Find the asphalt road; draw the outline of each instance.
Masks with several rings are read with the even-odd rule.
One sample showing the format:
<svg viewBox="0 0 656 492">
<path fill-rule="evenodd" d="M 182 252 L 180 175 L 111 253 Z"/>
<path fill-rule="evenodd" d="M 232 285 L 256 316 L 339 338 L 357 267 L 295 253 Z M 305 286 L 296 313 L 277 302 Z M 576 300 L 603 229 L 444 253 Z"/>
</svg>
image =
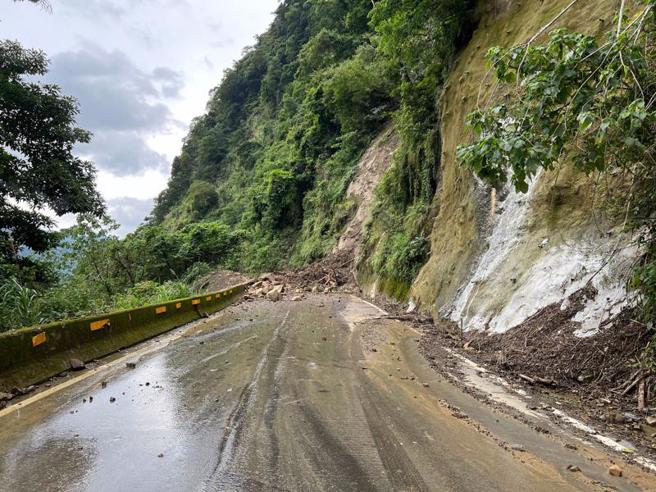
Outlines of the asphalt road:
<svg viewBox="0 0 656 492">
<path fill-rule="evenodd" d="M 380 320 L 380 310 L 352 296 L 317 296 L 301 301 L 253 301 L 235 306 L 206 321 L 148 343 L 91 373 L 78 375 L 63 386 L 53 386 L 15 410 L 0 414 L 0 491 L 190 491 L 279 490 L 298 491 L 343 490 L 529 491 L 600 490 L 600 481 L 622 490 L 639 490 L 627 481 L 609 476 L 605 465 L 568 448 L 551 436 L 543 435 L 460 392 L 431 371 L 416 350 L 417 333 L 397 321 Z M 567 465 L 580 465 L 581 472 L 567 471 Z M 136 361 L 135 369 L 126 368 L 125 360 Z M 515 449 L 502 443 L 519 444 Z"/>
</svg>

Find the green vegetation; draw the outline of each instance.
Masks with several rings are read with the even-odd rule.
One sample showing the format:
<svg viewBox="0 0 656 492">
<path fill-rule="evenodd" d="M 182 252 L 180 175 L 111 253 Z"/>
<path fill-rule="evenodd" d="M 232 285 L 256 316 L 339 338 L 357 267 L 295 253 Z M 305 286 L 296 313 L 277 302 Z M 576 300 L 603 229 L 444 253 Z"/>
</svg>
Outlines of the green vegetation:
<svg viewBox="0 0 656 492">
<path fill-rule="evenodd" d="M 388 116 L 393 104 L 384 65 L 376 57 L 368 25 L 369 2 L 363 0 L 316 2 L 294 0 L 281 3 L 272 26 L 231 70 L 226 73 L 223 81 L 213 92 L 205 114 L 194 122 L 181 154 L 174 162 L 169 187 L 158 199 L 151 221 L 143 230 L 154 227 L 182 229 L 192 222 L 214 221 L 234 230 L 239 240 L 232 245 L 241 251 L 237 267 L 246 270 L 261 270 L 310 261 L 325 254 L 344 223 L 342 201 L 356 162 L 364 149 Z"/>
<path fill-rule="evenodd" d="M 57 235 L 47 231 L 51 222 L 42 214 L 20 210 L 5 200 L 0 206 L 1 288 L 8 305 L 21 305 L 21 309 L 0 311 L 0 329 L 182 296 L 197 277 L 216 267 L 255 271 L 305 264 L 328 254 L 354 210 L 344 196 L 363 151 L 391 119 L 402 141 L 395 162 L 378 190 L 373 220 L 364 245 L 370 259 L 362 268 L 384 278 L 390 292 L 402 297 L 427 256 L 428 206 L 437 188 L 439 146 L 437 100 L 455 53 L 471 31 L 473 0 L 380 0 L 286 0 L 281 3 L 271 26 L 224 76 L 222 82 L 212 91 L 206 113 L 194 120 L 179 156 L 174 160 L 168 187 L 158 198 L 151 216 L 138 230 L 121 240 L 113 236 L 114 225 L 103 216 L 102 204 L 93 186 L 93 167 L 71 155 L 72 144 L 89 140 L 89 134 L 74 127 L 76 101 L 61 96 L 57 87 L 26 83 L 21 76 L 46 73 L 44 54 L 25 50 L 10 41 L 0 45 L 4 126 L 28 129 L 15 118 L 37 117 L 42 123 L 26 133 L 3 134 L 3 144 L 27 156 L 24 160 L 3 151 L 2 194 L 32 204 L 48 204 L 58 215 L 71 212 L 80 216 L 78 225 Z M 52 141 L 60 153 L 51 159 L 35 153 Z M 42 113 L 33 116 L 28 108 L 43 108 Z M 57 179 L 38 180 L 36 173 Z"/>
<path fill-rule="evenodd" d="M 439 114 L 435 110 L 442 84 L 458 46 L 468 35 L 472 2 L 449 0 L 376 1 L 363 0 L 310 2 L 287 0 L 279 6 L 273 25 L 229 72 L 211 96 L 207 113 L 195 121 L 180 156 L 175 160 L 168 188 L 159 198 L 149 225 L 180 228 L 191 222 L 218 221 L 238 232 L 241 254 L 236 268 L 255 271 L 307 263 L 328 254 L 353 210 L 344 195 L 363 151 L 388 120 L 394 119 L 404 142 L 376 206 L 380 226 L 371 227 L 368 247 L 378 259 L 365 267 L 408 285 L 427 254 L 425 211 L 436 189 Z M 401 244 L 403 252 L 389 256 L 385 252 Z M 381 231 L 397 231 L 390 237 Z"/>
<path fill-rule="evenodd" d="M 95 171 L 91 163 L 80 160 L 72 154 L 72 148 L 76 143 L 89 141 L 90 134 L 74 125 L 78 110 L 75 100 L 62 95 L 58 87 L 31 82 L 30 77 L 46 74 L 47 60 L 43 52 L 23 49 L 17 42 L 0 40 L 0 277 L 22 276 L 38 282 L 41 269 L 20 252 L 26 247 L 41 253 L 54 245 L 55 235 L 49 231 L 53 222 L 42 210 L 47 206 L 58 215 L 84 213 L 99 216 L 103 213 L 103 204 L 95 188 Z"/>
<path fill-rule="evenodd" d="M 593 37 L 561 30 L 551 33 L 546 44 L 514 47 L 508 50 L 497 48 L 490 50 L 488 57 L 499 80 L 514 92 L 507 102 L 469 114 L 468 121 L 478 136 L 474 143 L 459 147 L 458 156 L 462 163 L 495 186 L 511 180 L 517 190 L 528 191 L 528 181 L 542 168 L 551 169 L 569 160 L 581 171 L 612 176 L 613 187 L 608 192 L 608 209 L 616 211 L 628 230 L 636 236 L 644 254 L 635 269 L 633 284 L 642 294 L 642 318 L 651 329 L 656 312 L 656 151 L 654 144 L 656 133 L 656 69 L 654 0 L 646 0 L 633 18 L 627 19 L 620 9 L 616 28 L 602 44 Z"/>
<path fill-rule="evenodd" d="M 377 190 L 372 222 L 365 240 L 368 260 L 364 267 L 365 273 L 372 272 L 383 278 L 383 290 L 402 299 L 430 253 L 428 237 L 431 226 L 429 207 L 438 186 L 440 147 L 438 100 L 458 47 L 467 40 L 474 22 L 473 2 L 453 1 L 386 1 L 377 2 L 371 13 L 372 23 L 379 37 L 379 50 L 391 66 L 394 77 L 394 95 L 400 103 L 394 115 L 395 126 L 402 140 L 392 167 Z"/>
</svg>

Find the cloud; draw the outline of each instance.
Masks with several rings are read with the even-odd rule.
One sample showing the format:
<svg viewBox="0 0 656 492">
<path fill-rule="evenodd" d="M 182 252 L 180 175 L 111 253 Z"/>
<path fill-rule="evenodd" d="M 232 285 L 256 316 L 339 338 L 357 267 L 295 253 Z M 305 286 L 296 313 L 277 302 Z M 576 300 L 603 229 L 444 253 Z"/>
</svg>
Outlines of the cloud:
<svg viewBox="0 0 656 492">
<path fill-rule="evenodd" d="M 124 176 L 138 175 L 147 169 L 152 169 L 167 172 L 169 164 L 166 156 L 155 151 L 149 147 L 141 136 L 134 132 L 126 131 L 106 130 L 95 134 L 91 143 L 78 145 L 77 151 L 81 156 L 86 156 L 105 170 L 117 175 Z"/>
<path fill-rule="evenodd" d="M 66 51 L 53 56 L 47 78 L 62 87 L 63 92 L 78 99 L 80 106 L 78 125 L 93 132 L 92 143 L 78 146 L 78 151 L 100 168 L 119 175 L 131 175 L 140 174 L 149 169 L 164 170 L 167 165 L 165 156 L 153 150 L 147 143 L 149 137 L 155 134 L 164 134 L 181 124 L 173 116 L 166 102 L 179 97 L 184 84 L 181 74 L 171 68 L 157 67 L 150 71 L 141 70 L 124 52 L 118 50 L 108 51 L 96 45 L 87 43 L 82 49 L 75 51 Z"/>
<path fill-rule="evenodd" d="M 166 67 L 159 67 L 153 70 L 152 75 L 155 80 L 160 83 L 160 89 L 163 96 L 170 98 L 174 98 L 179 97 L 181 91 L 184 86 L 183 78 L 180 73 Z"/>
<path fill-rule="evenodd" d="M 94 131 L 110 129 L 149 131 L 159 130 L 172 123 L 174 119 L 168 107 L 160 99 L 177 95 L 182 87 L 182 77 L 176 72 L 167 68 L 158 68 L 150 73 L 142 71 L 121 51 L 106 51 L 94 44 L 79 51 L 70 51 L 57 54 L 52 58 L 48 78 L 61 86 L 65 93 L 73 95 L 79 100 L 81 107 L 79 124 Z"/>
<path fill-rule="evenodd" d="M 142 199 L 155 197 L 165 188 L 168 180 L 168 172 L 164 172 L 151 169 L 145 170 L 142 174 L 134 175 L 118 175 L 102 169 L 100 169 L 97 176 L 97 185 L 103 197 L 107 200 L 111 200 L 124 197 L 130 197 Z"/>
<path fill-rule="evenodd" d="M 117 2 L 109 0 L 61 0 L 61 6 L 70 13 L 92 18 L 97 20 L 100 17 L 109 17 L 116 20 L 120 19 L 128 12 L 124 2 Z"/>
<path fill-rule="evenodd" d="M 109 214 L 121 225 L 116 232 L 119 237 L 124 237 L 127 233 L 136 229 L 143 221 L 153 208 L 154 198 L 141 199 L 126 197 L 114 199 L 107 201 Z"/>
</svg>

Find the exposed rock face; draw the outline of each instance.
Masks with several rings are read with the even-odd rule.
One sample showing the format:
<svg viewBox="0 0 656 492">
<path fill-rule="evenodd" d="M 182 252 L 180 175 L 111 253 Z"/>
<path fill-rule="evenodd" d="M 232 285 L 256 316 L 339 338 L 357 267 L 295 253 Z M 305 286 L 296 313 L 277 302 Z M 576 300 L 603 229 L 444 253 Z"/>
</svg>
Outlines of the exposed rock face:
<svg viewBox="0 0 656 492">
<path fill-rule="evenodd" d="M 456 162 L 456 147 L 470 140 L 471 135 L 464 122 L 467 114 L 478 107 L 489 105 L 503 97 L 508 88 L 499 87 L 485 62 L 485 54 L 491 46 L 508 47 L 526 42 L 568 4 L 570 0 L 556 0 L 552 2 L 499 0 L 495 2 L 481 2 L 482 20 L 472 39 L 459 56 L 442 96 L 441 158 L 438 190 L 432 207 L 436 212 L 431 239 L 431 256 L 413 284 L 409 301 L 423 311 L 450 318 L 466 329 L 486 329 L 500 333 L 522 322 L 542 308 L 564 300 L 589 282 L 598 292 L 573 319 L 581 323 L 580 336 L 592 335 L 603 320 L 619 312 L 627 304 L 626 279 L 636 251 L 630 247 L 630 239 L 621 235 L 621 221 L 604 216 L 601 194 L 593 179 L 573 170 L 570 163 L 564 162 L 560 169 L 539 174 L 526 195 L 510 189 L 492 190 Z M 562 16 L 549 30 L 561 27 L 597 34 L 606 30 L 612 21 L 615 2 L 608 0 L 582 2 Z M 388 165 L 384 156 L 376 156 L 377 142 L 363 157 L 364 168 L 383 169 Z M 356 217 L 340 241 L 338 248 L 349 242 L 364 220 Z M 362 185 L 356 176 L 348 193 L 359 196 Z M 369 155 L 381 163 L 364 163 Z"/>
<path fill-rule="evenodd" d="M 562 0 L 546 4 L 537 0 L 520 2 L 503 2 L 489 8 L 473 38 L 461 55 L 451 75 L 443 98 L 441 186 L 435 198 L 439 210 L 432 233 L 431 256 L 414 284 L 411 297 L 422 309 L 451 318 L 465 329 L 486 329 L 503 332 L 520 323 L 545 306 L 562 300 L 591 281 L 598 293 L 575 318 L 582 323 L 581 334 L 592 334 L 603 318 L 618 313 L 626 301 L 625 283 L 634 251 L 626 248 L 630 241 L 619 233 L 619 224 L 604 217 L 599 194 L 592 179 L 574 171 L 567 161 L 555 172 L 544 172 L 537 177 L 526 195 L 507 188 L 496 193 L 456 163 L 455 154 L 457 145 L 467 142 L 470 135 L 464 124 L 465 116 L 478 106 L 488 105 L 503 96 L 504 88 L 499 88 L 484 62 L 484 55 L 490 47 L 497 45 L 507 47 L 523 43 L 554 17 L 569 2 Z M 553 26 L 595 33 L 605 29 L 612 18 L 613 2 L 604 0 L 573 8 Z"/>
<path fill-rule="evenodd" d="M 394 132 L 392 128 L 388 128 L 376 139 L 365 153 L 358 164 L 357 171 L 347 190 L 347 198 L 357 207 L 354 215 L 347 225 L 332 253 L 344 251 L 352 252 L 354 256 L 358 256 L 364 225 L 370 218 L 375 187 L 392 163 L 394 152 L 398 145 L 398 137 Z"/>
</svg>

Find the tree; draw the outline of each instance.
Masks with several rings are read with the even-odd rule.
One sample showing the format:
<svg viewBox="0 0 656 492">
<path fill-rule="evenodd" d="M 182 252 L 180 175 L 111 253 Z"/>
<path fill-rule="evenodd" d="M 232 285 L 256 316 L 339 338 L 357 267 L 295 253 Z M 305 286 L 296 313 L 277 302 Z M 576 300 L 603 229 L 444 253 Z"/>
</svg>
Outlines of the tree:
<svg viewBox="0 0 656 492">
<path fill-rule="evenodd" d="M 489 50 L 488 57 L 497 78 L 509 92 L 510 96 L 488 108 L 480 108 L 469 114 L 466 120 L 476 134 L 472 143 L 459 146 L 457 154 L 459 161 L 493 186 L 500 186 L 509 180 L 519 192 L 527 192 L 531 181 L 541 169 L 554 170 L 570 160 L 578 170 L 590 174 L 603 174 L 610 176 L 606 199 L 608 209 L 617 213 L 636 240 L 642 255 L 636 267 L 632 285 L 640 290 L 642 317 L 648 327 L 653 328 L 656 317 L 656 155 L 656 47 L 653 40 L 656 29 L 656 0 L 646 0 L 629 23 L 623 14 L 624 1 L 617 15 L 617 26 L 603 43 L 593 36 L 561 29 L 551 32 L 546 42 L 536 46 L 531 44 L 544 29 L 526 44 L 506 49 L 496 47 Z M 656 338 L 650 344 L 650 365 L 656 368 Z M 619 242 L 612 254 L 618 253 Z"/>
<path fill-rule="evenodd" d="M 62 95 L 59 87 L 51 84 L 39 84 L 25 79 L 31 76 L 46 75 L 48 62 L 42 51 L 25 49 L 14 41 L 0 41 L 0 266 L 17 265 L 28 261 L 20 255 L 25 247 L 37 251 L 44 251 L 54 244 L 53 221 L 45 212 L 47 207 L 57 215 L 86 213 L 98 217 L 104 215 L 104 204 L 95 187 L 95 170 L 92 164 L 73 155 L 73 145 L 90 141 L 90 133 L 75 126 L 75 118 L 79 111 L 76 100 Z"/>
</svg>

